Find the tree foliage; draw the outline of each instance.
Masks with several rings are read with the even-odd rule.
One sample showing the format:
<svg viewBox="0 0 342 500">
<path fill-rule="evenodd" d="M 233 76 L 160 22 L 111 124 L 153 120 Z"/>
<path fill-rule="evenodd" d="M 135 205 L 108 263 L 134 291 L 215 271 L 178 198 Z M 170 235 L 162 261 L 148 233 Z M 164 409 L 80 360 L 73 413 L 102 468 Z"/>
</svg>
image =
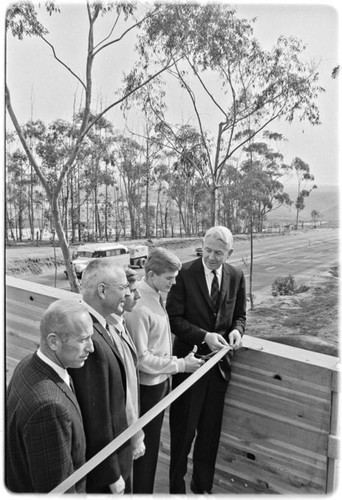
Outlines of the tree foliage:
<svg viewBox="0 0 342 500">
<path fill-rule="evenodd" d="M 301 62 L 305 46 L 299 39 L 281 36 L 272 50 L 265 50 L 254 36 L 253 21 L 239 18 L 234 9 L 225 4 L 155 3 L 142 10 L 136 3 L 87 2 L 81 7 L 87 10 L 88 28 L 84 76 L 58 57 L 58 50 L 50 41 L 50 35 L 39 19 L 39 6 L 26 2 L 12 4 L 6 14 L 7 35 L 22 39 L 35 36 L 50 49 L 54 59 L 83 91 L 82 109 L 73 113 L 72 123 L 58 119 L 47 125 L 38 119 L 21 125 L 11 101 L 10 89 L 6 84 L 6 108 L 26 157 L 8 155 L 8 171 L 13 178 L 15 171 L 30 167 L 30 183 L 33 178 L 44 192 L 51 208 L 51 219 L 63 252 L 72 290 L 79 291 L 79 285 L 71 263 L 68 241 L 71 226 L 71 239 L 89 237 L 110 237 L 110 220 L 117 239 L 122 232 L 126 236 L 126 216 L 128 212 L 130 233 L 133 238 L 173 230 L 175 217 L 171 210 L 172 204 L 177 206 L 180 230 L 188 235 L 201 232 L 210 224 L 223 223 L 238 231 L 255 226 L 261 229 L 268 212 L 291 202 L 280 180 L 288 168 L 279 152 L 273 150 L 271 144 L 284 138 L 268 129 L 280 120 L 305 120 L 316 126 L 320 121 L 317 99 L 321 92 L 316 65 Z M 120 50 L 120 42 L 131 32 L 136 33 L 138 60 L 123 77 L 122 83 L 114 90 L 108 105 L 99 104 L 94 111 L 94 77 L 98 58 L 105 51 Z M 185 123 L 172 123 L 168 117 L 167 100 L 171 86 L 179 88 L 192 107 L 193 118 Z M 140 111 L 144 133 L 116 131 L 105 115 L 114 108 L 125 113 Z M 300 186 L 296 202 L 297 216 L 313 186 L 304 183 L 314 180 L 296 159 L 290 167 L 297 172 Z M 100 39 L 96 30 L 101 16 L 108 16 L 112 23 L 109 33 Z M 62 10 L 53 1 L 42 5 L 52 17 Z M 32 191 L 29 195 L 31 214 L 34 203 Z M 208 121 L 206 111 L 216 118 Z M 95 235 L 88 234 L 91 224 Z"/>
<path fill-rule="evenodd" d="M 210 182 L 208 186 L 212 202 L 212 224 L 216 219 L 216 208 L 217 190 L 221 188 L 221 177 L 224 166 L 237 152 L 275 120 L 283 119 L 292 122 L 295 118 L 319 125 L 319 112 L 316 102 L 317 97 L 323 90 L 318 83 L 318 74 L 315 66 L 301 62 L 300 57 L 305 48 L 303 43 L 295 38 L 278 37 L 277 45 L 270 51 L 263 50 L 254 36 L 252 22 L 238 18 L 234 10 L 224 4 L 162 4 L 157 13 L 146 22 L 145 29 L 139 40 L 139 46 L 142 59 L 141 65 L 145 65 L 156 57 L 160 60 L 173 60 L 174 64 L 167 73 L 172 75 L 187 94 L 193 107 L 206 156 L 206 163 Z M 200 103 L 204 99 L 217 115 L 216 132 L 208 133 Z M 195 78 L 197 88 L 192 83 Z"/>
</svg>

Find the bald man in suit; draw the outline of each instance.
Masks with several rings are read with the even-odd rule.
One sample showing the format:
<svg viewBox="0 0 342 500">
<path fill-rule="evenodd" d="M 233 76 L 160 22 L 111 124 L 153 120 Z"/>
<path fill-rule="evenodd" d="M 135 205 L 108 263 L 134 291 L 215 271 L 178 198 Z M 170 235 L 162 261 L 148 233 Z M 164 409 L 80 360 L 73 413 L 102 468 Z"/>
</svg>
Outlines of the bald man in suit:
<svg viewBox="0 0 342 500">
<path fill-rule="evenodd" d="M 92 338 L 93 331 L 92 322 L 86 307 L 76 301 L 58 300 L 50 305 L 43 316 L 40 325 L 40 346 L 37 352 L 26 357 L 17 365 L 9 384 L 6 402 L 6 441 L 5 482 L 9 490 L 16 493 L 47 493 L 63 481 L 85 463 L 85 438 L 81 412 L 71 385 L 68 368 L 78 369 L 84 365 L 88 356 L 93 350 Z M 68 493 L 85 493 L 85 480 L 82 479 L 68 490 Z"/>
<path fill-rule="evenodd" d="M 245 281 L 242 271 L 226 263 L 233 250 L 233 236 L 226 227 L 216 226 L 207 231 L 203 244 L 203 257 L 184 264 L 176 279 L 176 283 L 170 290 L 167 300 L 167 310 L 170 320 L 171 330 L 175 337 L 172 353 L 178 357 L 186 357 L 195 344 L 198 348 L 197 355 L 205 357 L 229 344 L 233 350 L 240 347 L 246 319 L 246 304 Z M 221 428 L 225 394 L 230 376 L 230 352 L 223 359 L 172 404 L 170 408 L 171 457 L 170 462 L 170 493 L 186 493 L 186 489 L 184 477 L 187 471 L 187 460 L 194 438 L 193 465 L 191 487 L 192 493 L 211 493 Z M 181 373 L 173 375 L 173 390 L 189 375 Z"/>
</svg>

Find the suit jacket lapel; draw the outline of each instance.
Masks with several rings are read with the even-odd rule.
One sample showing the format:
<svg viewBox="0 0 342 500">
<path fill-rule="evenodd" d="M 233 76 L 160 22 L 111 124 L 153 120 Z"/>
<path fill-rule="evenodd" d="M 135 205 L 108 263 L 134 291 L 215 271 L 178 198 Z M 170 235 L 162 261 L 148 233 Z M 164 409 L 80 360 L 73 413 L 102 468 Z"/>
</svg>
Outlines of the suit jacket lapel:
<svg viewBox="0 0 342 500">
<path fill-rule="evenodd" d="M 95 319 L 95 322 L 93 319 L 93 325 L 96 330 L 104 339 L 114 352 L 117 357 L 121 360 L 121 356 L 116 347 L 114 340 L 111 340 L 109 332 L 102 326 L 102 324 Z"/>
<path fill-rule="evenodd" d="M 72 390 L 60 377 L 52 367 L 47 364 L 36 355 L 35 356 L 35 363 L 38 364 L 39 370 L 47 376 L 51 381 L 55 383 L 58 387 L 68 398 L 72 402 L 76 408 L 82 419 L 81 409 L 80 411 L 78 402 L 75 395 Z"/>
<path fill-rule="evenodd" d="M 97 319 L 92 316 L 93 320 L 93 326 L 98 333 L 103 337 L 114 353 L 116 357 L 120 370 L 122 377 L 122 379 L 123 387 L 126 395 L 126 371 L 124 363 L 122 359 L 122 357 L 117 348 L 115 344 L 114 340 L 112 341 L 109 335 L 111 335 L 107 331 Z"/>
<path fill-rule="evenodd" d="M 219 306 L 221 307 L 222 302 L 224 301 L 225 297 L 228 292 L 229 288 L 229 272 L 227 267 L 223 264 L 222 269 L 222 277 L 220 293 Z"/>
<path fill-rule="evenodd" d="M 203 264 L 201 259 L 198 259 L 198 266 L 195 267 L 196 277 L 197 282 L 199 286 L 199 288 L 206 301 L 211 309 L 212 309 L 212 304 L 208 290 Z"/>
<path fill-rule="evenodd" d="M 68 398 L 74 405 L 82 418 L 82 414 L 75 394 L 71 388 L 63 381 L 60 379 L 56 382 L 61 391 L 63 391 Z"/>
</svg>

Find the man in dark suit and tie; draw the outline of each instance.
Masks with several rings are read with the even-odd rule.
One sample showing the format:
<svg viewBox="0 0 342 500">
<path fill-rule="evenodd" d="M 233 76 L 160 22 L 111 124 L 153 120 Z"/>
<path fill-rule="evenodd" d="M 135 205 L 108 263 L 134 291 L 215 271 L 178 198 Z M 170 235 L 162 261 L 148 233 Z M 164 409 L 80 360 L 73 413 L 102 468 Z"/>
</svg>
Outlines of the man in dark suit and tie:
<svg viewBox="0 0 342 500">
<path fill-rule="evenodd" d="M 40 325 L 40 345 L 39 349 L 19 362 L 9 383 L 6 402 L 6 441 L 5 482 L 9 490 L 16 493 L 48 493 L 85 463 L 85 437 L 81 412 L 72 387 L 67 369 L 72 367 L 79 369 L 83 366 L 88 356 L 93 350 L 92 337 L 93 331 L 92 322 L 86 307 L 75 300 L 59 300 L 52 303 L 43 315 Z M 67 492 L 85 493 L 85 480 L 81 480 Z"/>
<path fill-rule="evenodd" d="M 167 300 L 167 311 L 169 315 L 172 332 L 175 336 L 173 348 L 173 354 L 178 357 L 186 356 L 196 344 L 198 348 L 197 355 L 205 356 L 220 349 L 229 344 L 233 350 L 240 347 L 246 319 L 246 303 L 245 280 L 242 271 L 226 263 L 233 250 L 233 237 L 230 231 L 222 226 L 215 226 L 208 230 L 203 240 L 203 257 L 184 264 L 176 279 L 176 283 L 169 292 Z M 171 455 L 170 466 L 170 493 L 186 493 L 186 489 L 184 477 L 187 471 L 187 461 L 194 437 L 193 460 L 193 470 L 190 490 L 195 493 L 211 493 L 215 469 L 215 464 L 220 436 L 225 394 L 230 374 L 230 358 L 229 353 L 223 359 L 172 404 L 170 408 Z M 173 388 L 177 387 L 189 374 L 180 373 L 173 376 Z"/>
<path fill-rule="evenodd" d="M 90 459 L 101 450 L 128 427 L 126 413 L 126 373 L 124 363 L 113 339 L 108 319 L 114 313 L 120 316 L 124 313 L 125 298 L 130 294 L 129 287 L 124 269 L 114 266 L 110 259 L 95 259 L 88 264 L 82 275 L 82 297 L 87 306 L 93 320 L 93 336 L 94 352 L 90 355 L 86 365 L 79 370 L 70 371 L 74 383 L 76 394 L 82 413 L 86 438 L 86 460 Z M 88 493 L 109 493 L 118 494 L 131 491 L 131 470 L 133 465 L 131 444 L 129 440 L 91 471 L 87 476 L 86 489 Z"/>
</svg>

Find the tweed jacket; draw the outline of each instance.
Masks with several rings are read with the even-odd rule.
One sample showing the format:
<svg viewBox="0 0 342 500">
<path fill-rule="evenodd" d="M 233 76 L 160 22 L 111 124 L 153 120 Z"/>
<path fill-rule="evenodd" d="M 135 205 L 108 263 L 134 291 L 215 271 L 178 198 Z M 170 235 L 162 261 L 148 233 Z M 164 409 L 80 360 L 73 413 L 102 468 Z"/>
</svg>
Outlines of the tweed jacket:
<svg viewBox="0 0 342 500">
<path fill-rule="evenodd" d="M 85 438 L 81 413 L 77 400 L 71 389 L 58 375 L 55 371 L 35 354 L 28 356 L 19 363 L 14 372 L 7 391 L 6 432 L 6 455 L 5 478 L 8 489 L 17 493 L 44 493 L 50 491 L 68 477 L 77 469 L 85 463 Z M 73 486 L 67 492 L 85 492 L 85 479 Z"/>
</svg>

